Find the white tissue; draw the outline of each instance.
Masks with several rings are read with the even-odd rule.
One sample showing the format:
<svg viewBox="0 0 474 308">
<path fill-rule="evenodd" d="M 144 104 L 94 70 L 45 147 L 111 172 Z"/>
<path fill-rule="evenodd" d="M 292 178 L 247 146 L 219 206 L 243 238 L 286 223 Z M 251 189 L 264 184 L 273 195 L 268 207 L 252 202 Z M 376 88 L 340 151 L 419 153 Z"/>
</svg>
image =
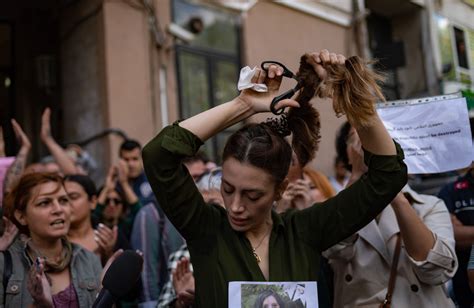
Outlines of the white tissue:
<svg viewBox="0 0 474 308">
<path fill-rule="evenodd" d="M 248 66 L 241 68 L 238 84 L 238 90 L 240 91 L 244 89 L 252 88 L 254 90 L 258 92 L 267 92 L 268 90 L 267 85 L 263 84 L 252 83 L 251 80 L 254 75 L 256 71 L 256 66 L 252 69 Z"/>
</svg>

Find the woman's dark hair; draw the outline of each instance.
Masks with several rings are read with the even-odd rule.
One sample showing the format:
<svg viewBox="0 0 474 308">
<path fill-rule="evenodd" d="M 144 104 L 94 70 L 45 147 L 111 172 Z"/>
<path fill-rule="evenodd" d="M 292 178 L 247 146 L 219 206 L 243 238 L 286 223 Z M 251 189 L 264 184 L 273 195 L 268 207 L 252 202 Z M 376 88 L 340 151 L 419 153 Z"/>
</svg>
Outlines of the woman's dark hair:
<svg viewBox="0 0 474 308">
<path fill-rule="evenodd" d="M 84 190 L 88 196 L 88 198 L 90 201 L 93 197 L 98 195 L 95 183 L 88 176 L 84 175 L 80 175 L 76 174 L 77 175 L 66 175 L 64 179 L 64 182 L 74 182 L 80 185 Z"/>
<path fill-rule="evenodd" d="M 28 173 L 22 176 L 16 186 L 6 195 L 3 209 L 5 217 L 11 220 L 17 227 L 21 233 L 29 235 L 29 231 L 28 226 L 23 226 L 15 217 L 14 213 L 17 211 L 23 212 L 25 211 L 30 200 L 34 197 L 33 192 L 34 188 L 39 185 L 51 182 L 59 184 L 58 185 L 57 191 L 65 185 L 62 177 L 56 173 L 38 172 Z"/>
<path fill-rule="evenodd" d="M 241 128 L 230 137 L 223 151 L 223 162 L 232 157 L 242 163 L 248 163 L 253 166 L 263 169 L 273 177 L 277 185 L 283 182 L 288 172 L 289 166 L 291 162 L 292 150 L 290 146 L 286 140 L 277 134 L 268 126 L 261 123 L 260 124 L 252 123 Z"/>
<path fill-rule="evenodd" d="M 299 70 L 297 75 L 301 89 L 296 100 L 300 104 L 300 108 L 290 108 L 289 112 L 279 120 L 247 125 L 239 130 L 230 137 L 224 149 L 223 160 L 232 157 L 243 163 L 247 163 L 264 170 L 273 176 L 277 185 L 281 183 L 287 175 L 293 151 L 294 151 L 302 167 L 314 158 L 320 141 L 320 125 L 319 112 L 309 103 L 314 96 L 333 98 L 333 107 L 337 115 L 345 114 L 351 124 L 357 127 L 368 126 L 375 112 L 375 104 L 377 100 L 385 100 L 377 83 L 383 77 L 367 67 L 367 63 L 357 56 L 348 58 L 343 65 L 331 65 L 327 67 L 327 77 L 323 83 L 314 70 L 314 58 L 306 54 L 301 57 Z M 291 147 L 281 134 L 287 131 L 292 134 L 292 143 Z"/>
<path fill-rule="evenodd" d="M 281 308 L 285 307 L 285 303 L 278 293 L 270 289 L 269 289 L 262 291 L 257 297 L 254 304 L 254 308 L 263 308 L 263 304 L 266 298 L 273 296 Z"/>
<path fill-rule="evenodd" d="M 279 133 L 279 129 L 274 127 L 271 122 L 267 122 L 256 124 L 250 124 L 240 129 L 230 137 L 223 151 L 223 162 L 230 157 L 236 158 L 239 162 L 247 163 L 267 171 L 274 179 L 277 185 L 283 182 L 287 175 L 291 161 L 293 151 L 295 152 L 301 165 L 303 166 L 313 159 L 317 150 L 320 137 L 320 123 L 318 111 L 310 104 L 310 100 L 314 97 L 317 86 L 319 83 L 319 78 L 315 73 L 313 67 L 307 63 L 307 54 L 301 58 L 300 69 L 298 75 L 299 80 L 302 87 L 300 93 L 296 99 L 300 104 L 300 108 L 291 108 L 286 116 L 287 129 L 292 133 L 292 146 L 285 140 L 283 136 Z"/>
</svg>

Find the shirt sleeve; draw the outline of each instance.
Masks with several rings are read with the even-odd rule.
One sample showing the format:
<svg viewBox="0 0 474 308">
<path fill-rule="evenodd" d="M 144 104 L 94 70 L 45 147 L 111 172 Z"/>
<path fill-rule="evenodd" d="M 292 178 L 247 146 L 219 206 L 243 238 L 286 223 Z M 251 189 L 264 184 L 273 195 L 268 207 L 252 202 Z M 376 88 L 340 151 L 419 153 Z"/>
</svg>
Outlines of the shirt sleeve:
<svg viewBox="0 0 474 308">
<path fill-rule="evenodd" d="M 182 161 L 186 157 L 194 155 L 202 144 L 202 141 L 189 131 L 175 123 L 164 129 L 144 147 L 142 155 L 146 174 L 159 204 L 169 219 L 187 241 L 209 238 L 216 233 L 217 227 L 220 220 L 220 212 L 213 207 L 206 205 L 193 180 Z"/>
<path fill-rule="evenodd" d="M 427 200 L 427 203 L 419 205 L 414 205 L 415 209 L 417 207 L 430 206 L 433 208 L 422 217 L 424 223 L 431 231 L 435 238 L 435 244 L 428 254 L 426 260 L 417 261 L 408 256 L 414 271 L 420 281 L 432 285 L 438 285 L 443 283 L 453 277 L 458 267 L 458 263 L 455 251 L 455 243 L 453 229 L 451 222 L 450 216 L 442 200 L 434 197 Z"/>
<path fill-rule="evenodd" d="M 369 169 L 359 180 L 333 197 L 320 204 L 316 204 L 309 208 L 294 213 L 293 224 L 302 239 L 320 251 L 323 251 L 345 239 L 368 224 L 373 219 L 388 205 L 407 182 L 407 168 L 403 161 L 404 157 L 403 150 L 395 141 L 397 155 L 376 155 L 364 150 L 364 160 Z"/>
</svg>

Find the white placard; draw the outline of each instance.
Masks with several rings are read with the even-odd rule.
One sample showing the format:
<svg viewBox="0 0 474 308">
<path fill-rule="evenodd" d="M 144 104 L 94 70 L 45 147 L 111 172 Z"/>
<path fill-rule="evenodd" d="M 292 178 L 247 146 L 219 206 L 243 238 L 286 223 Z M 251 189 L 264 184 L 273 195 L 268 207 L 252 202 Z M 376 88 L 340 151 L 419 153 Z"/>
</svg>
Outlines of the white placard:
<svg viewBox="0 0 474 308">
<path fill-rule="evenodd" d="M 419 99 L 407 101 L 388 102 L 376 109 L 392 138 L 398 142 L 404 150 L 406 163 L 410 174 L 423 174 L 445 172 L 464 168 L 470 165 L 474 158 L 471 133 L 467 106 L 465 98 L 450 95 Z"/>
<path fill-rule="evenodd" d="M 295 307 L 318 308 L 317 281 L 289 282 L 269 282 L 241 281 L 229 282 L 229 308 L 252 308 L 261 305 L 265 302 L 270 307 L 285 307 L 291 304 Z"/>
</svg>

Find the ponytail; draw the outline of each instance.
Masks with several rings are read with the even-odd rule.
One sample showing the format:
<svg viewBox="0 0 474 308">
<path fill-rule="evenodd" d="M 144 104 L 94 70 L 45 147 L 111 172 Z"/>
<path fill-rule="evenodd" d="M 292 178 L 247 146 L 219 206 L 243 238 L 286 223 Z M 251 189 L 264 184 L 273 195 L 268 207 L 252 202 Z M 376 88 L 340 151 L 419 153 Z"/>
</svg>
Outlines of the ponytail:
<svg viewBox="0 0 474 308">
<path fill-rule="evenodd" d="M 331 66 L 327 67 L 328 77 L 325 82 L 331 90 L 333 99 L 333 107 L 337 116 L 346 115 L 350 124 L 356 127 L 366 127 L 371 124 L 371 118 L 376 114 L 375 106 L 376 100 L 385 101 L 385 100 L 378 82 L 382 82 L 384 78 L 382 75 L 370 69 L 365 61 L 357 56 L 348 58 L 345 62 L 345 65 Z"/>
<path fill-rule="evenodd" d="M 328 77 L 323 82 L 315 72 L 312 63 L 312 58 L 307 53 L 301 57 L 299 71 L 297 75 L 300 81 L 301 89 L 296 99 L 301 107 L 291 108 L 287 116 L 288 129 L 292 134 L 292 147 L 298 158 L 299 162 L 303 166 L 313 159 L 318 149 L 320 138 L 320 119 L 319 112 L 309 103 L 314 96 L 333 98 L 333 109 L 338 117 L 345 114 L 349 122 L 356 127 L 367 127 L 376 113 L 375 104 L 377 100 L 385 100 L 378 83 L 383 80 L 383 76 L 375 72 L 368 67 L 366 62 L 357 56 L 351 57 L 346 60 L 344 65 L 330 65 L 326 68 Z"/>
<path fill-rule="evenodd" d="M 296 154 L 301 165 L 304 166 L 314 158 L 319 146 L 320 137 L 320 119 L 319 112 L 311 105 L 310 101 L 315 95 L 321 80 L 315 72 L 311 64 L 307 62 L 308 55 L 301 56 L 299 72 L 297 76 L 300 81 L 301 89 L 296 99 L 301 107 L 297 108 L 291 108 L 288 114 L 288 127 L 292 134 L 292 146 L 293 150 Z"/>
</svg>

